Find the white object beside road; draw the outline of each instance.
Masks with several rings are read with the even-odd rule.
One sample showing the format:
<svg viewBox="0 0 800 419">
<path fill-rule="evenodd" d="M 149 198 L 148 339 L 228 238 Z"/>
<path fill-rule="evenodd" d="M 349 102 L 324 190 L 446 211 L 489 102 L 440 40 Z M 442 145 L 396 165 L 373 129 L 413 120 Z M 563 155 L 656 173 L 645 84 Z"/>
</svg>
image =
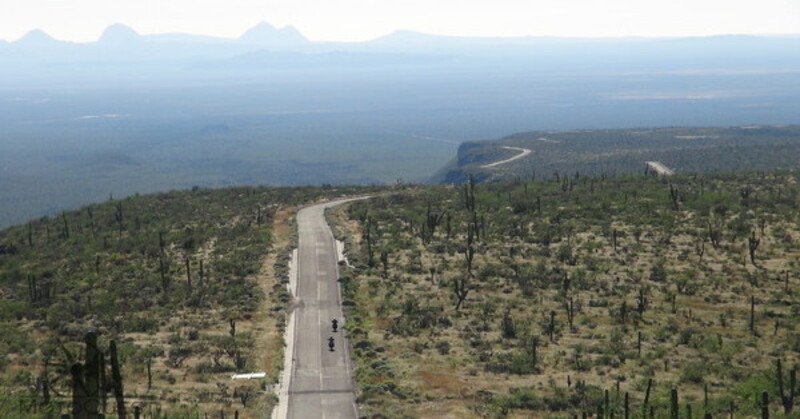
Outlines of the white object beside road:
<svg viewBox="0 0 800 419">
<path fill-rule="evenodd" d="M 262 372 L 260 373 L 256 373 L 238 374 L 234 374 L 232 377 L 233 380 L 242 379 L 249 379 L 264 378 L 266 377 L 266 373 Z"/>
</svg>

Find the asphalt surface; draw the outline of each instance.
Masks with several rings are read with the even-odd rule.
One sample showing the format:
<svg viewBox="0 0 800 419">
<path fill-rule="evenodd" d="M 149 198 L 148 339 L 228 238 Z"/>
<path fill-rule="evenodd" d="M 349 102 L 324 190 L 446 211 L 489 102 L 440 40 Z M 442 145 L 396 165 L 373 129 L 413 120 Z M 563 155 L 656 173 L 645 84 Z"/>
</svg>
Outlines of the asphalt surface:
<svg viewBox="0 0 800 419">
<path fill-rule="evenodd" d="M 502 148 L 506 149 L 520 152 L 520 154 L 507 159 L 488 164 L 481 166 L 481 168 L 491 168 L 506 164 L 526 156 L 532 152 L 532 150 L 518 147 L 506 146 L 502 146 Z"/>
<path fill-rule="evenodd" d="M 289 388 L 288 418 L 358 418 L 357 413 L 349 347 L 344 335 L 338 278 L 337 253 L 332 233 L 324 218 L 324 209 L 346 201 L 337 201 L 301 209 L 297 216 L 299 240 L 297 291 L 298 305 L 295 311 L 295 328 L 291 378 Z M 334 317 L 339 320 L 339 332 L 332 332 L 331 321 Z M 328 350 L 328 337 L 334 337 L 335 351 Z"/>
</svg>

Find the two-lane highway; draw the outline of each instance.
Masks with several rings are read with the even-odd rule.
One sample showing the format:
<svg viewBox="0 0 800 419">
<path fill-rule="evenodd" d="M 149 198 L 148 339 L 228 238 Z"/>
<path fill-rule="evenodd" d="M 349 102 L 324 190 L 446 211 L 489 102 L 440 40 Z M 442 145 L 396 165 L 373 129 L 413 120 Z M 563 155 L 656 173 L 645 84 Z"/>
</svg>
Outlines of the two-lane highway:
<svg viewBox="0 0 800 419">
<path fill-rule="evenodd" d="M 332 331 L 331 320 L 336 318 L 342 326 L 343 314 L 341 309 L 336 246 L 332 233 L 324 218 L 324 209 L 347 201 L 337 201 L 301 209 L 297 216 L 299 243 L 296 298 L 300 301 L 294 313 L 294 343 L 292 351 L 292 368 L 289 389 L 287 418 L 358 418 L 355 398 L 349 347 L 341 326 L 337 332 Z M 334 337 L 335 351 L 330 351 L 328 345 L 328 337 Z"/>
</svg>

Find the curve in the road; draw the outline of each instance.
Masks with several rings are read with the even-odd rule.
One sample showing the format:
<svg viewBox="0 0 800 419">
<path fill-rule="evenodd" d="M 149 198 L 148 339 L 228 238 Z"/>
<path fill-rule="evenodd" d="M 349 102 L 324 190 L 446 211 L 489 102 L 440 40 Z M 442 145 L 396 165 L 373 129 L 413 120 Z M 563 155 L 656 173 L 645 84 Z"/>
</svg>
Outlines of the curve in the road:
<svg viewBox="0 0 800 419">
<path fill-rule="evenodd" d="M 481 168 L 492 168 L 500 166 L 511 162 L 524 157 L 532 153 L 532 150 L 524 148 L 518 147 L 506 146 L 502 146 L 502 148 L 510 150 L 518 151 L 521 153 L 510 158 L 488 164 L 481 166 Z"/>
<path fill-rule="evenodd" d="M 675 171 L 667 166 L 661 162 L 657 161 L 645 161 L 648 168 L 654 171 L 659 175 L 664 176 L 671 176 L 675 174 Z"/>
</svg>

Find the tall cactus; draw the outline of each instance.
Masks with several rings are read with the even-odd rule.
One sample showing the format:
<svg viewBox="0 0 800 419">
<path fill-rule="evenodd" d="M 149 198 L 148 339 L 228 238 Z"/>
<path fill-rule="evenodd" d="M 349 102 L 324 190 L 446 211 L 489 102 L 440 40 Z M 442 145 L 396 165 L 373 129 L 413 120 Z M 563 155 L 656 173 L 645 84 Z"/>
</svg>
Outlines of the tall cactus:
<svg viewBox="0 0 800 419">
<path fill-rule="evenodd" d="M 124 400 L 124 396 L 122 378 L 120 371 L 120 366 L 117 354 L 116 342 L 112 340 L 109 347 L 109 351 L 111 359 L 112 377 L 112 382 L 113 390 L 116 401 L 118 418 L 122 419 L 126 419 L 126 409 Z"/>
<path fill-rule="evenodd" d="M 673 388 L 671 391 L 670 400 L 670 419 L 679 419 L 679 409 L 678 394 L 678 390 Z"/>
<path fill-rule="evenodd" d="M 100 364 L 100 352 L 97 346 L 97 334 L 94 332 L 90 332 L 85 335 L 85 342 L 86 346 L 85 355 L 84 381 L 86 396 L 86 401 L 84 404 L 84 409 L 89 417 L 96 418 L 99 410 L 99 404 Z"/>
<path fill-rule="evenodd" d="M 74 419 L 90 419 L 88 412 L 85 408 L 85 402 L 87 399 L 87 395 L 84 380 L 84 369 L 82 364 L 78 363 L 74 363 L 70 370 L 71 376 L 72 402 L 71 411 Z"/>
<path fill-rule="evenodd" d="M 192 279 L 190 261 L 191 263 L 189 256 L 185 256 L 185 268 L 187 279 L 187 290 L 190 295 L 192 292 Z"/>
<path fill-rule="evenodd" d="M 794 404 L 794 398 L 796 390 L 796 367 L 792 367 L 790 371 L 789 391 L 786 394 L 785 389 L 782 367 L 782 363 L 781 359 L 776 359 L 776 378 L 778 386 L 779 396 L 785 413 L 788 417 L 792 412 Z"/>
<path fill-rule="evenodd" d="M 757 249 L 761 242 L 761 239 L 756 237 L 755 231 L 753 231 L 748 239 L 748 249 L 750 257 L 751 262 L 754 267 L 758 267 L 755 257 L 755 253 Z"/>
</svg>

